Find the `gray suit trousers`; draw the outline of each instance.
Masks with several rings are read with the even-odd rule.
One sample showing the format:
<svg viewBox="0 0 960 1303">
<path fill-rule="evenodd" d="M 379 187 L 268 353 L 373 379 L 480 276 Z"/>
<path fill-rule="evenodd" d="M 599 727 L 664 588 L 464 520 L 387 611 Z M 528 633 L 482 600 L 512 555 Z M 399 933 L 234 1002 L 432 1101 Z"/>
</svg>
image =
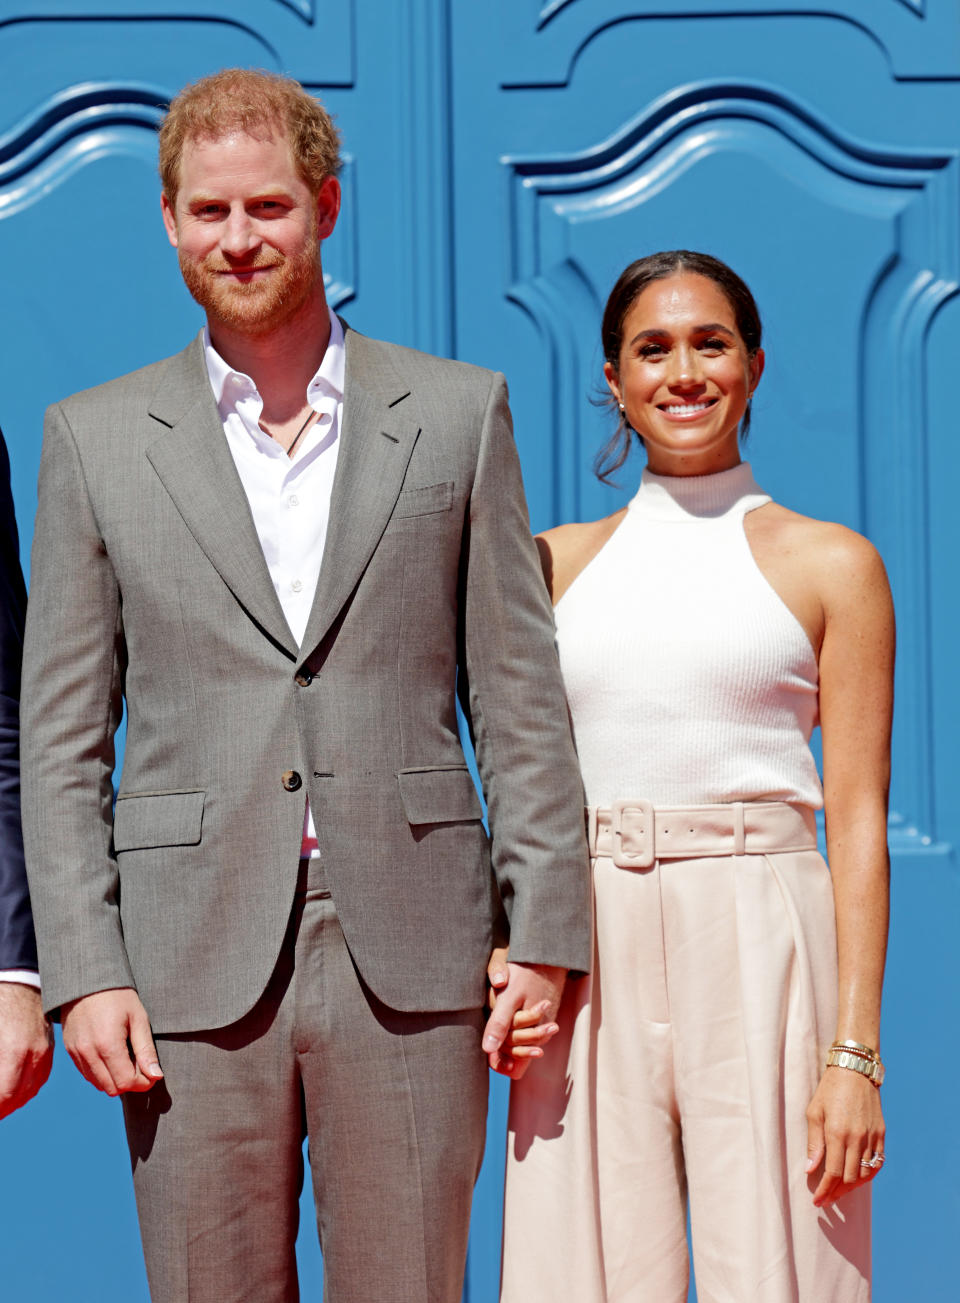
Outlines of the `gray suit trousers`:
<svg viewBox="0 0 960 1303">
<path fill-rule="evenodd" d="M 124 1110 L 151 1293 L 154 1303 L 291 1303 L 299 1298 L 294 1250 L 304 1137 L 307 1133 L 323 1261 L 325 1303 L 460 1303 L 472 1191 L 482 1158 L 488 1075 L 480 1047 L 482 1010 L 419 1014 L 393 1012 L 378 1001 L 361 980 L 347 949 L 318 860 L 302 863 L 295 905 L 278 965 L 262 998 L 245 1018 L 219 1031 L 157 1037 L 165 1079 L 146 1094 L 124 1096 Z"/>
</svg>

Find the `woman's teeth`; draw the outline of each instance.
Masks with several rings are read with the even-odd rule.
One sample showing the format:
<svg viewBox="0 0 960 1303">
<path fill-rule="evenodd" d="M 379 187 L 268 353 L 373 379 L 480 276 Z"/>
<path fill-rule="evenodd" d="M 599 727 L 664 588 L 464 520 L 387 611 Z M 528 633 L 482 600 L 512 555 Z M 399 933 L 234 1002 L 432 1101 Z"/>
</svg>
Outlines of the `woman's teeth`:
<svg viewBox="0 0 960 1303">
<path fill-rule="evenodd" d="M 665 405 L 662 409 L 669 414 L 681 416 L 691 415 L 708 410 L 713 402 L 706 401 L 700 403 L 688 404 Z"/>
</svg>

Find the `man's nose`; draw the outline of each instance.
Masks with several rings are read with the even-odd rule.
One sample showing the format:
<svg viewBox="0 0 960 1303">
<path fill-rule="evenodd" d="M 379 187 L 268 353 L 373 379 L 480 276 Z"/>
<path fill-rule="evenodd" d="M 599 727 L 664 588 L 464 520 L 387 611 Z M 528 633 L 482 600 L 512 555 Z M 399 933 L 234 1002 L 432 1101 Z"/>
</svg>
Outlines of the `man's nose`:
<svg viewBox="0 0 960 1303">
<path fill-rule="evenodd" d="M 220 243 L 224 254 L 234 257 L 242 257 L 252 251 L 259 244 L 259 238 L 256 233 L 253 222 L 244 209 L 230 211 L 222 231 Z"/>
</svg>

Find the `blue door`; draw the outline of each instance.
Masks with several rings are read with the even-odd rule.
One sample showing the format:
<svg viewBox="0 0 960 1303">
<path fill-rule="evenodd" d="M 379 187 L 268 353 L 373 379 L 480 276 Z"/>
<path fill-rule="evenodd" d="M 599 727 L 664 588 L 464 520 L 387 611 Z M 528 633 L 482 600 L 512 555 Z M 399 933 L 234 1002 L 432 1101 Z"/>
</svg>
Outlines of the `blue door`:
<svg viewBox="0 0 960 1303">
<path fill-rule="evenodd" d="M 960 981 L 957 958 L 960 698 L 953 662 L 960 636 L 954 559 L 960 555 L 955 379 L 960 326 L 960 7 L 955 0 L 696 0 L 260 0 L 0 0 L 0 244 L 6 329 L 0 361 L 0 421 L 9 440 L 25 558 L 34 506 L 42 411 L 49 401 L 179 349 L 200 324 L 160 225 L 153 131 L 163 102 L 184 82 L 230 63 L 286 70 L 317 91 L 338 118 L 347 146 L 344 216 L 324 255 L 331 299 L 360 330 L 502 369 L 508 377 L 534 527 L 607 513 L 631 491 L 640 466 L 625 469 L 621 492 L 600 488 L 589 469 L 607 422 L 590 401 L 601 378 L 598 320 L 605 295 L 623 264 L 653 248 L 700 247 L 729 260 L 753 286 L 766 319 L 768 367 L 756 401 L 749 453 L 761 482 L 785 504 L 865 530 L 882 549 L 896 591 L 900 636 L 892 831 L 894 906 L 884 1040 L 890 1161 L 876 1192 L 876 1301 L 951 1297 L 948 1248 L 956 1228 L 958 1145 L 951 1128 Z M 0 1125 L 0 1219 L 6 1290 L 12 1298 L 147 1299 L 118 1107 L 86 1087 L 61 1052 L 52 1083 L 28 1109 Z M 487 1162 L 478 1187 L 468 1275 L 469 1303 L 495 1301 L 505 1090 L 494 1082 Z M 320 1269 L 308 1205 L 301 1239 L 304 1297 L 319 1296 Z"/>
<path fill-rule="evenodd" d="M 760 481 L 786 505 L 866 531 L 887 560 L 897 601 L 900 648 L 891 829 L 894 917 L 888 973 L 884 1049 L 892 1068 L 885 1092 L 891 1162 L 876 1189 L 876 1300 L 951 1296 L 946 1249 L 956 1224 L 955 1142 L 946 1135 L 954 1084 L 918 1050 L 956 1025 L 960 985 L 954 935 L 958 920 L 957 679 L 952 667 L 957 637 L 958 459 L 953 389 L 960 332 L 960 126 L 960 9 L 953 0 L 727 4 L 666 0 L 655 5 L 609 0 L 498 4 L 452 8 L 456 351 L 507 373 L 535 528 L 607 513 L 635 486 L 639 466 L 623 471 L 624 494 L 602 488 L 589 472 L 593 454 L 605 439 L 609 421 L 590 401 L 602 376 L 598 324 L 605 297 L 621 267 L 644 252 L 677 247 L 703 248 L 729 261 L 751 283 L 765 316 L 768 366 L 757 397 L 748 452 Z M 925 1156 L 951 1151 L 935 1178 Z"/>
</svg>

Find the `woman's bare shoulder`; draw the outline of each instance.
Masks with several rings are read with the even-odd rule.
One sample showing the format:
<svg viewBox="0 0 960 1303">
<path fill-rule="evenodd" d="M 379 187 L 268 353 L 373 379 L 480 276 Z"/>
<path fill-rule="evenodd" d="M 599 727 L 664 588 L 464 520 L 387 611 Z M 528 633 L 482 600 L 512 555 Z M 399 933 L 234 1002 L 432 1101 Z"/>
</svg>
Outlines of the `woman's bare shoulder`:
<svg viewBox="0 0 960 1303">
<path fill-rule="evenodd" d="M 783 555 L 793 558 L 811 574 L 816 575 L 824 595 L 835 589 L 861 585 L 887 584 L 884 564 L 876 547 L 864 536 L 841 524 L 804 515 L 772 502 L 749 514 L 747 519 L 752 541 L 763 542 Z"/>
<path fill-rule="evenodd" d="M 599 552 L 622 521 L 627 511 L 625 507 L 607 517 L 591 522 L 562 524 L 539 534 L 535 538 L 546 582 L 554 605 L 583 569 Z"/>
</svg>

